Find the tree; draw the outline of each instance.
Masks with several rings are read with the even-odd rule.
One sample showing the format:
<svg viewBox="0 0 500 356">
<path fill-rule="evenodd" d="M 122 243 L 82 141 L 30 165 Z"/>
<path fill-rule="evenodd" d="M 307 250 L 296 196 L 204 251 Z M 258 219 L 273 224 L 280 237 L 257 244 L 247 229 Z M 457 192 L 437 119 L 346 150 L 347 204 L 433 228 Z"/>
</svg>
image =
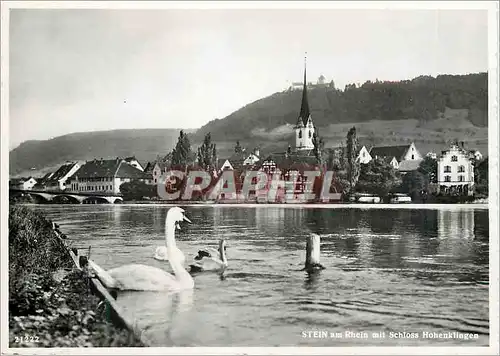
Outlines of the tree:
<svg viewBox="0 0 500 356">
<path fill-rule="evenodd" d="M 430 157 L 425 157 L 420 164 L 416 170 L 424 177 L 424 185 L 422 188 L 425 192 L 429 192 L 429 184 L 432 183 L 434 184 L 437 183 L 437 162 L 434 158 Z"/>
<path fill-rule="evenodd" d="M 237 141 L 234 150 L 236 154 L 240 154 L 243 153 L 243 149 L 242 146 L 241 146 L 239 141 Z"/>
<path fill-rule="evenodd" d="M 406 193 L 412 197 L 412 200 L 416 200 L 424 196 L 425 192 L 427 192 L 428 182 L 426 176 L 422 173 L 418 171 L 412 171 L 403 176 L 402 181 L 401 187 L 403 192 Z"/>
<path fill-rule="evenodd" d="M 131 180 L 133 181 L 122 183 L 120 186 L 120 192 L 122 193 L 124 201 L 137 200 L 141 200 L 144 198 L 148 198 L 156 196 L 156 189 L 157 189 L 156 185 L 148 185 L 142 181 L 136 180 Z"/>
<path fill-rule="evenodd" d="M 488 184 L 489 180 L 488 175 L 488 157 L 476 163 L 474 170 L 475 182 L 475 190 L 478 195 L 488 196 Z"/>
<path fill-rule="evenodd" d="M 361 166 L 359 178 L 356 187 L 356 191 L 364 192 L 384 197 L 388 195 L 392 191 L 401 184 L 401 180 L 399 171 L 395 170 L 390 163 L 380 158 L 372 160 L 368 163 Z"/>
<path fill-rule="evenodd" d="M 356 130 L 353 126 L 348 132 L 346 142 L 346 154 L 348 179 L 350 188 L 350 192 L 355 187 L 359 177 L 360 171 L 360 164 L 357 159 L 358 149 L 358 140 L 356 134 Z"/>
<path fill-rule="evenodd" d="M 172 152 L 172 166 L 178 166 L 186 168 L 188 165 L 192 164 L 193 158 L 193 153 L 191 149 L 191 145 L 188 136 L 181 129 L 179 136 L 176 146 Z"/>
<path fill-rule="evenodd" d="M 216 148 L 215 144 L 211 142 L 211 134 L 207 133 L 202 144 L 198 149 L 198 165 L 203 169 L 209 172 L 215 171 L 217 164 L 217 159 Z"/>
<path fill-rule="evenodd" d="M 313 149 L 313 153 L 316 159 L 318 164 L 321 165 L 323 162 L 323 158 L 324 142 L 323 140 L 319 135 L 316 128 L 312 139 L 314 148 Z"/>
</svg>

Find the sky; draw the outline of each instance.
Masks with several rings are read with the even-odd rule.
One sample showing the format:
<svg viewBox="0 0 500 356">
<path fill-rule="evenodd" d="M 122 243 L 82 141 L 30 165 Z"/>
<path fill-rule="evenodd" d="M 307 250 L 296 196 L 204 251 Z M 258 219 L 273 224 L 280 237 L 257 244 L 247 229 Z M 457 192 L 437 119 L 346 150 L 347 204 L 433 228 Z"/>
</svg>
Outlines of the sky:
<svg viewBox="0 0 500 356">
<path fill-rule="evenodd" d="M 364 10 L 316 9 L 304 10 L 278 9 L 251 10 L 237 9 L 182 10 L 60 9 L 15 9 L 10 12 L 9 55 L 9 149 L 24 141 L 33 139 L 42 140 L 74 132 L 135 128 L 197 128 L 216 118 L 223 118 L 251 102 L 283 90 L 293 82 L 302 81 L 305 51 L 307 55 L 308 81 L 315 82 L 321 74 L 341 88 L 350 83 L 362 83 L 368 80 L 403 80 L 425 75 L 477 73 L 488 71 L 487 32 L 487 10 Z"/>
</svg>

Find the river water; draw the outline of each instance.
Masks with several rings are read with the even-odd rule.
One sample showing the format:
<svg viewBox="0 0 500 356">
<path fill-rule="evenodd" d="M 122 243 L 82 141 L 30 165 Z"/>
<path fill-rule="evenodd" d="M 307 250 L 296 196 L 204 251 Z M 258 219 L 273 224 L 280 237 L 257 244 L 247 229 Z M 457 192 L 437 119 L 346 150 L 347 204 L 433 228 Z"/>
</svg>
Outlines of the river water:
<svg viewBox="0 0 500 356">
<path fill-rule="evenodd" d="M 489 342 L 489 236 L 488 209 L 479 207 L 440 207 L 435 209 L 332 207 L 328 208 L 267 206 L 248 207 L 230 206 L 186 206 L 186 212 L 194 224 L 184 224 L 176 236 L 178 246 L 190 261 L 200 246 L 216 245 L 219 238 L 227 239 L 229 267 L 222 276 L 213 272 L 195 275 L 195 289 L 191 292 L 170 295 L 148 292 L 121 292 L 116 300 L 131 320 L 144 331 L 144 335 L 152 346 L 439 346 L 487 346 Z M 85 254 L 91 245 L 91 259 L 106 269 L 130 263 L 140 263 L 171 270 L 169 264 L 152 259 L 156 247 L 164 244 L 164 220 L 169 207 L 157 205 L 31 205 L 58 223 L 73 247 Z M 305 259 L 306 235 L 317 232 L 321 238 L 321 263 L 327 268 L 318 274 L 309 276 L 301 270 Z M 307 331 L 326 331 L 329 337 L 307 337 Z M 457 332 L 453 338 L 430 338 L 437 333 Z M 476 333 L 478 338 L 467 339 L 459 338 L 457 333 Z"/>
</svg>

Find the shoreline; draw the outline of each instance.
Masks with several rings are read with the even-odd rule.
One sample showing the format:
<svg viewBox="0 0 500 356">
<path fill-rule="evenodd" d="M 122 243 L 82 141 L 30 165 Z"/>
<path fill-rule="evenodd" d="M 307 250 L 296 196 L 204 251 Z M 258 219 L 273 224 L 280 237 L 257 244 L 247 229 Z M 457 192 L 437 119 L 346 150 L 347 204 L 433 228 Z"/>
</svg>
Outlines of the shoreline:
<svg viewBox="0 0 500 356">
<path fill-rule="evenodd" d="M 77 268 L 66 246 L 43 214 L 22 206 L 9 208 L 9 347 L 118 347 L 130 347 L 145 346 L 132 332 L 111 322 L 110 307 L 90 289 L 86 274 Z"/>
<path fill-rule="evenodd" d="M 16 203 L 10 205 L 33 206 L 43 205 L 52 206 L 92 206 L 99 205 L 122 206 L 163 206 L 167 207 L 178 206 L 203 207 L 252 208 L 280 208 L 303 209 L 412 209 L 419 210 L 456 209 L 478 209 L 485 210 L 489 209 L 489 203 L 429 203 L 425 204 L 409 203 L 394 204 L 386 203 L 319 203 L 297 204 L 282 204 L 274 203 L 270 204 L 256 203 L 197 203 L 185 201 L 171 202 L 157 202 L 132 201 L 119 204 L 48 204 L 26 203 Z"/>
</svg>

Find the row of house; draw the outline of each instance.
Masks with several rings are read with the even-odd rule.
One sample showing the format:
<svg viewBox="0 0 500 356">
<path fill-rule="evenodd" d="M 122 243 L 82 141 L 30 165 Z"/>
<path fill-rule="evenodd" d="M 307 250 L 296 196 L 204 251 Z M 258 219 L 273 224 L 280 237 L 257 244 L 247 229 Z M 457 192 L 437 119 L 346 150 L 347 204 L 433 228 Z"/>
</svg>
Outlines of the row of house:
<svg viewBox="0 0 500 356">
<path fill-rule="evenodd" d="M 96 159 L 84 162 L 67 162 L 59 167 L 56 171 L 48 173 L 42 177 L 38 179 L 31 177 L 27 179 L 13 179 L 9 182 L 11 188 L 23 190 L 48 191 L 63 191 L 87 193 L 119 194 L 121 184 L 135 180 L 143 181 L 148 184 L 153 184 L 150 175 L 144 172 L 144 169 L 137 159 L 133 157 L 109 159 Z"/>
<path fill-rule="evenodd" d="M 285 180 L 289 177 L 304 171 L 313 169 L 316 165 L 316 159 L 313 153 L 314 145 L 313 140 L 315 129 L 308 104 L 306 72 L 305 68 L 303 82 L 301 107 L 297 123 L 295 127 L 295 149 L 289 147 L 285 152 L 273 153 L 264 157 L 260 157 L 259 152 L 255 151 L 250 154 L 236 154 L 224 160 L 219 160 L 218 171 L 229 169 L 242 171 L 249 170 L 259 170 L 269 174 L 281 173 Z M 465 150 L 463 142 L 459 145 L 454 144 L 447 150 L 441 152 L 440 156 L 430 151 L 425 155 L 437 160 L 438 172 L 436 172 L 438 191 L 443 193 L 456 192 L 469 195 L 473 193 L 474 177 L 474 162 L 483 159 L 482 154 L 476 150 Z M 357 151 L 357 159 L 360 164 L 367 164 L 374 159 L 382 159 L 386 161 L 403 175 L 413 171 L 417 170 L 424 158 L 413 142 L 407 145 L 389 146 L 376 146 L 369 149 L 364 145 Z M 338 153 L 342 153 L 343 148 L 338 147 L 331 150 Z M 299 184 L 297 193 L 301 192 L 305 184 Z M 300 181 L 304 183 L 306 177 L 300 177 Z"/>
<path fill-rule="evenodd" d="M 169 162 L 161 160 L 149 162 L 144 168 L 134 156 L 121 159 L 95 159 L 84 163 L 68 162 L 57 169 L 38 180 L 32 177 L 11 182 L 12 186 L 27 190 L 35 189 L 44 190 L 118 194 L 122 183 L 138 180 L 151 185 L 158 184 L 160 177 L 170 169 Z M 316 158 L 313 151 L 315 127 L 312 119 L 308 101 L 306 71 L 305 67 L 300 112 L 295 128 L 295 148 L 289 147 L 284 151 L 267 155 L 262 158 L 258 147 L 248 152 L 244 150 L 227 158 L 217 160 L 216 175 L 226 170 L 236 171 L 241 178 L 248 170 L 257 170 L 270 175 L 280 174 L 284 181 L 298 181 L 292 193 L 297 195 L 303 193 L 308 179 L 301 172 L 317 169 Z M 437 184 L 441 192 L 455 192 L 472 195 L 474 182 L 474 160 L 479 160 L 483 158 L 479 151 L 466 151 L 462 143 L 453 145 L 439 156 L 431 152 L 426 155 L 438 161 Z M 367 164 L 374 159 L 383 159 L 402 174 L 417 170 L 424 158 L 413 142 L 407 145 L 389 146 L 361 147 L 357 153 L 357 160 L 362 164 Z M 332 148 L 332 151 L 342 153 L 343 147 Z"/>
</svg>

